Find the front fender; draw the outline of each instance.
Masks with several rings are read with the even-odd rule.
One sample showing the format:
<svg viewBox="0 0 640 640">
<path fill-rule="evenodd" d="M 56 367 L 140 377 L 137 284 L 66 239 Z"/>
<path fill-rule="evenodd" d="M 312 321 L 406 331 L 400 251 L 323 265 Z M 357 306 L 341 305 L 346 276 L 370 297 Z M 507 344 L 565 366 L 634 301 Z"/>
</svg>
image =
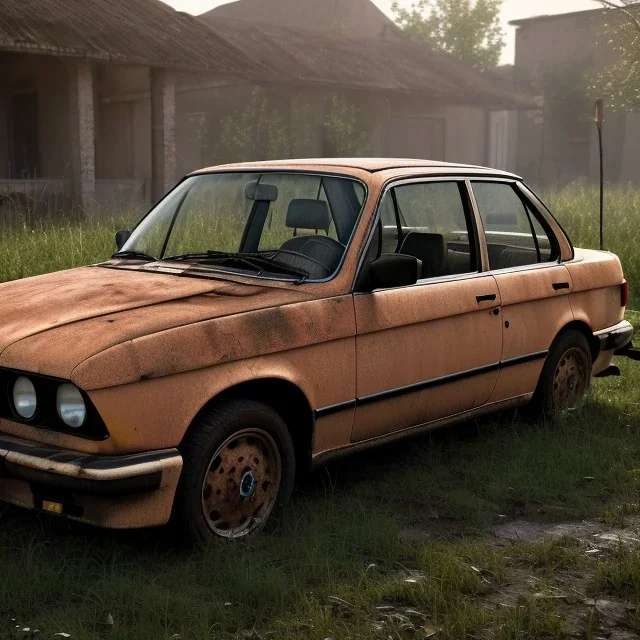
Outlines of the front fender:
<svg viewBox="0 0 640 640">
<path fill-rule="evenodd" d="M 111 437 L 103 443 L 105 453 L 129 453 L 174 447 L 178 446 L 191 423 L 200 411 L 209 401 L 225 391 L 242 383 L 265 379 L 281 379 L 298 387 L 307 398 L 312 409 L 346 402 L 355 396 L 355 338 L 351 337 L 289 351 L 149 380 L 144 380 L 117 387 L 109 387 L 88 392 L 106 425 Z"/>
</svg>

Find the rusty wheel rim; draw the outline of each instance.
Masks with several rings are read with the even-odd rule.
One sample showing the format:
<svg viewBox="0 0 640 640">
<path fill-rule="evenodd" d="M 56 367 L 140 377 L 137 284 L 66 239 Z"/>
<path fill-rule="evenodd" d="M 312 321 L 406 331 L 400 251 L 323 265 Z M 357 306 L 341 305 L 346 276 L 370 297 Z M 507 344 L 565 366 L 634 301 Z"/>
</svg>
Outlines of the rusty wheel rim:
<svg viewBox="0 0 640 640">
<path fill-rule="evenodd" d="M 553 381 L 553 404 L 556 411 L 562 411 L 575 408 L 582 399 L 585 393 L 588 381 L 588 359 L 581 349 L 573 348 L 565 352 L 556 366 Z"/>
<path fill-rule="evenodd" d="M 270 434 L 258 429 L 248 429 L 239 432 L 228 438 L 215 452 L 207 468 L 202 486 L 202 505 L 204 517 L 210 529 L 219 536 L 227 538 L 237 538 L 245 536 L 260 528 L 272 512 L 279 491 L 281 478 L 281 457 L 277 446 Z"/>
</svg>

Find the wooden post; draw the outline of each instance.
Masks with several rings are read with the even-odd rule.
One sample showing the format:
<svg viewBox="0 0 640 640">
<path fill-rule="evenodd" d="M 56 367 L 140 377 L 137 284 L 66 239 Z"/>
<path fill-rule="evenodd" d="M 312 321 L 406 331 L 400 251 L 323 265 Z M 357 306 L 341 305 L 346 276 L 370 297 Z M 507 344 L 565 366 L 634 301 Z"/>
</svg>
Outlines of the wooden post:
<svg viewBox="0 0 640 640">
<path fill-rule="evenodd" d="M 599 155 L 600 183 L 600 250 L 604 250 L 604 170 L 603 147 L 603 133 L 604 111 L 604 103 L 602 98 L 598 98 L 595 103 L 595 120 L 598 131 Z"/>
</svg>

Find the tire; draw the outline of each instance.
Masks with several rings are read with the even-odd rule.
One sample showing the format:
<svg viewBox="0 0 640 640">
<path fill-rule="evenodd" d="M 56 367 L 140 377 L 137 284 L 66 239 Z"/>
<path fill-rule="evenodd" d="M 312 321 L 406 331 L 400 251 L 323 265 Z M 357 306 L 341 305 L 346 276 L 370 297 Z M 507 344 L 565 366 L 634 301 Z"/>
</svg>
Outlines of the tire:
<svg viewBox="0 0 640 640">
<path fill-rule="evenodd" d="M 590 346 L 586 338 L 581 332 L 574 330 L 567 330 L 558 336 L 551 347 L 543 368 L 530 408 L 530 412 L 535 418 L 552 419 L 567 411 L 575 408 L 580 405 L 586 394 L 590 385 L 592 372 L 592 358 Z"/>
<path fill-rule="evenodd" d="M 201 416 L 191 429 L 180 448 L 183 458 L 183 469 L 174 504 L 174 522 L 183 540 L 203 544 L 214 538 L 239 539 L 261 530 L 275 528 L 292 493 L 295 474 L 295 456 L 293 444 L 287 425 L 278 413 L 264 404 L 250 400 L 237 399 L 228 401 Z"/>
</svg>

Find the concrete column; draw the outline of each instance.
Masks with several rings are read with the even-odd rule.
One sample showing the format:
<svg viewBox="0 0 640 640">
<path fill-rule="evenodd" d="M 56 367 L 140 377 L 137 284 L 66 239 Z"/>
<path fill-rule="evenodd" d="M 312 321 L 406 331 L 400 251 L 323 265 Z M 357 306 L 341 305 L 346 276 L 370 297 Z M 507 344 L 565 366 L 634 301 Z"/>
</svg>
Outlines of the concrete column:
<svg viewBox="0 0 640 640">
<path fill-rule="evenodd" d="M 164 69 L 151 69 L 151 131 L 152 201 L 157 202 L 175 184 L 176 162 L 175 81 L 173 74 L 169 71 Z"/>
<path fill-rule="evenodd" d="M 90 62 L 83 60 L 69 64 L 69 105 L 71 141 L 73 198 L 74 204 L 85 210 L 90 209 L 95 203 L 96 188 L 95 181 L 95 124 L 93 68 Z"/>
</svg>

